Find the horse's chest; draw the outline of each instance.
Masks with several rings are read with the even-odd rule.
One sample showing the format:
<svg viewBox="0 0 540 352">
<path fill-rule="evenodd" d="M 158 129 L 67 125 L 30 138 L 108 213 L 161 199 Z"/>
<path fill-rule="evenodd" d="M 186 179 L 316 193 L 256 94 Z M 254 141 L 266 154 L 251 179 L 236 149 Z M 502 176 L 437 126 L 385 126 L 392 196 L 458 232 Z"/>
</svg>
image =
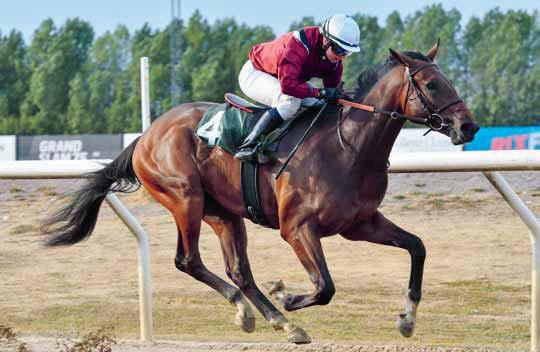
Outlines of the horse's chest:
<svg viewBox="0 0 540 352">
<path fill-rule="evenodd" d="M 387 176 L 379 174 L 377 177 L 366 176 L 363 181 L 358 184 L 330 192 L 324 196 L 324 200 L 319 203 L 318 216 L 321 226 L 331 228 L 347 227 L 356 222 L 371 216 L 376 212 L 383 200 L 387 185 Z"/>
</svg>

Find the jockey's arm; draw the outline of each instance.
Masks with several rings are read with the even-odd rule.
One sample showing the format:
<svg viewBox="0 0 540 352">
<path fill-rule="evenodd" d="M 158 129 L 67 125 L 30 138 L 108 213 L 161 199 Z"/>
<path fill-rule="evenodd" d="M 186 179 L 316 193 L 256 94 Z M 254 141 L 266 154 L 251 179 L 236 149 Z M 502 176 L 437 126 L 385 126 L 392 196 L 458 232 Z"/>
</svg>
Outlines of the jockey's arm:
<svg viewBox="0 0 540 352">
<path fill-rule="evenodd" d="M 288 95 L 303 99 L 309 97 L 316 97 L 319 93 L 317 88 L 315 88 L 306 82 L 300 81 L 299 78 L 302 68 L 308 57 L 308 55 L 303 46 L 293 39 L 288 43 L 282 58 L 278 65 L 278 79 L 280 83 L 282 93 Z"/>
</svg>

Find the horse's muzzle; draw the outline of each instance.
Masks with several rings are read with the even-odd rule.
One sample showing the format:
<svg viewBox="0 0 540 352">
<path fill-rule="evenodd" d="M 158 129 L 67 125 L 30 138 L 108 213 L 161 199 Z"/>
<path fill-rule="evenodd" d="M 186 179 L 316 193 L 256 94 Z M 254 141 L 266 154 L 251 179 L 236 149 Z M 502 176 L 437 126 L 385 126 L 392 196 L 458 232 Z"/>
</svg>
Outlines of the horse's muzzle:
<svg viewBox="0 0 540 352">
<path fill-rule="evenodd" d="M 472 122 L 466 122 L 460 126 L 459 130 L 453 129 L 450 132 L 451 141 L 454 145 L 458 145 L 466 143 L 472 141 L 480 128 L 476 123 Z"/>
<path fill-rule="evenodd" d="M 472 141 L 474 139 L 475 135 L 479 130 L 480 128 L 476 123 L 470 122 L 465 122 L 467 123 L 463 123 L 460 127 L 460 130 L 463 136 L 463 141 L 464 143 Z"/>
</svg>

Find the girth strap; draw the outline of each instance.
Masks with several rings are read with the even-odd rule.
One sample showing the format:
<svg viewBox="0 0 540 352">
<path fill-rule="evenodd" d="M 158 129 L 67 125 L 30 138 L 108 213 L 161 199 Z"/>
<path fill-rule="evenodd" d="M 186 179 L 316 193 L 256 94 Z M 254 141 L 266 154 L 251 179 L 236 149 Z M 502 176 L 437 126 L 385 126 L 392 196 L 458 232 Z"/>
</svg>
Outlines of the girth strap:
<svg viewBox="0 0 540 352">
<path fill-rule="evenodd" d="M 269 221 L 265 217 L 260 201 L 258 189 L 258 168 L 259 164 L 257 162 L 249 161 L 241 161 L 241 185 L 244 204 L 247 212 L 251 220 L 255 223 L 266 227 L 270 227 Z"/>
</svg>

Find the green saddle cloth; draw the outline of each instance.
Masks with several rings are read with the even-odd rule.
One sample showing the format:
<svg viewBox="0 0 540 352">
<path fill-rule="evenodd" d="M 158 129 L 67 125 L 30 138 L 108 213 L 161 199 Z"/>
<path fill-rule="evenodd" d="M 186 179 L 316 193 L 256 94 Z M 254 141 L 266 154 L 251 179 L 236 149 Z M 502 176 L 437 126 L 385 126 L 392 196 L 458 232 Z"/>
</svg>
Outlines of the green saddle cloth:
<svg viewBox="0 0 540 352">
<path fill-rule="evenodd" d="M 238 146 L 240 146 L 250 131 L 247 125 L 247 118 L 251 113 L 242 111 L 234 107 L 227 103 L 223 103 L 210 108 L 204 115 L 196 127 L 196 134 L 211 147 L 218 146 L 230 153 L 234 155 Z M 261 137 L 260 146 L 264 152 L 270 145 L 282 138 L 290 127 L 294 119 L 289 119 L 283 123 L 277 128 L 266 136 Z M 255 113 L 254 118 L 258 119 L 263 112 Z M 249 123 L 250 127 L 254 125 L 255 120 L 253 123 Z"/>
</svg>

